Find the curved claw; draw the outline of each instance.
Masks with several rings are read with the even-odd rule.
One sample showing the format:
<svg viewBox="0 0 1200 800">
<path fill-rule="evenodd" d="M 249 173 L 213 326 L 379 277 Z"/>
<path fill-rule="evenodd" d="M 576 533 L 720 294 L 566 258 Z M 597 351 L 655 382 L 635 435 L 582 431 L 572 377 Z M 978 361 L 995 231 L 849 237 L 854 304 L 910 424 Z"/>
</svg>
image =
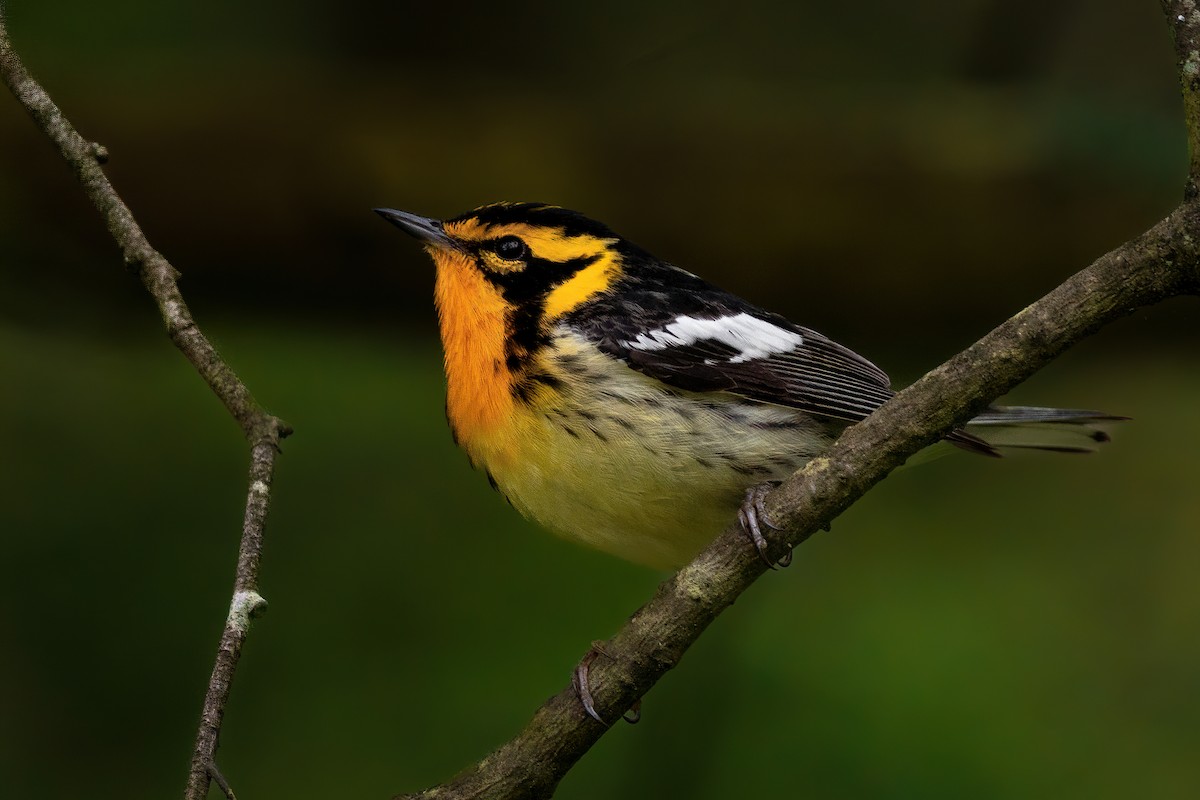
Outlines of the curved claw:
<svg viewBox="0 0 1200 800">
<path fill-rule="evenodd" d="M 778 484 L 767 483 L 754 486 L 746 491 L 744 502 L 738 512 L 738 521 L 753 543 L 759 555 L 770 569 L 784 568 L 792 563 L 792 555 L 790 551 L 775 564 L 766 555 L 768 544 L 759 525 L 765 525 L 772 530 L 783 530 L 771 522 L 767 516 L 764 505 L 765 496 Z"/>
<path fill-rule="evenodd" d="M 590 665 L 599 652 L 594 645 L 575 668 L 572 678 L 572 684 L 578 694 L 585 713 L 598 722 L 607 727 L 610 725 L 597 712 L 590 690 L 589 681 L 589 675 Z"/>
<path fill-rule="evenodd" d="M 595 641 L 575 669 L 572 676 L 572 685 L 579 697 L 585 713 L 592 718 L 606 727 L 611 725 L 600 716 L 595 706 L 595 702 L 590 690 L 589 679 L 590 666 L 598 655 L 604 655 L 611 658 L 603 649 L 601 642 Z M 641 720 L 641 702 L 639 698 L 628 711 L 621 716 L 628 724 L 635 724 Z"/>
</svg>

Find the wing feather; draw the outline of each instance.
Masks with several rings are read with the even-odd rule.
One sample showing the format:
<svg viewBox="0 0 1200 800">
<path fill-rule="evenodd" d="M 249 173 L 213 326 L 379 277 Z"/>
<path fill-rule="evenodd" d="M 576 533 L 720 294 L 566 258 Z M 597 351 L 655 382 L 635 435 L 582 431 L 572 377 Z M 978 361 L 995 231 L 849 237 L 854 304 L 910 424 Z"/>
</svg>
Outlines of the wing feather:
<svg viewBox="0 0 1200 800">
<path fill-rule="evenodd" d="M 852 422 L 865 418 L 892 395 L 889 377 L 871 362 L 814 330 L 801 327 L 710 285 L 695 276 L 661 262 L 648 264 L 617 291 L 585 304 L 566 321 L 604 351 L 632 368 L 673 387 L 688 391 L 725 391 L 758 401 L 792 408 L 822 417 Z"/>
</svg>

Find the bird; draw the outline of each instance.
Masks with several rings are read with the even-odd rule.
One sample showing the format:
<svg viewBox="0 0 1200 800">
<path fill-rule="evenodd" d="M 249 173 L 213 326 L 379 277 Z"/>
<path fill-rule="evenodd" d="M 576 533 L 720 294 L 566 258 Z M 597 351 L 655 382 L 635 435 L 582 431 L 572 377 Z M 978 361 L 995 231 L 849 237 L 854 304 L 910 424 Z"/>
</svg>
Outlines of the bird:
<svg viewBox="0 0 1200 800">
<path fill-rule="evenodd" d="M 736 517 L 765 559 L 763 495 L 827 448 L 845 428 L 865 418 L 894 395 L 888 375 L 870 361 L 815 330 L 794 323 L 660 259 L 584 214 L 542 202 L 491 203 L 444 221 L 390 208 L 373 209 L 384 219 L 419 240 L 436 265 L 435 295 L 447 380 L 446 415 L 455 442 L 517 511 L 560 536 L 656 570 L 677 568 L 690 560 Z M 1099 424 L 1121 418 L 1093 410 L 994 405 L 945 439 L 979 455 L 999 456 L 1003 446 L 1086 453 L 1109 438 Z M 1033 431 L 1032 438 L 997 441 L 1012 432 Z"/>
</svg>

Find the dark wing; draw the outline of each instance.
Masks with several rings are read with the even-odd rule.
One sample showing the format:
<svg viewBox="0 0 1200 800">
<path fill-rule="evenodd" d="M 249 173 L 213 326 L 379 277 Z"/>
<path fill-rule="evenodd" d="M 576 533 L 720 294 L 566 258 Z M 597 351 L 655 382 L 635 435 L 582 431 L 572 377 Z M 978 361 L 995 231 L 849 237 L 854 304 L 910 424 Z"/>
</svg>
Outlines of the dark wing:
<svg viewBox="0 0 1200 800">
<path fill-rule="evenodd" d="M 581 306 L 566 320 L 603 351 L 627 363 L 631 368 L 688 392 L 726 391 L 759 401 L 785 406 L 823 417 L 854 422 L 866 417 L 893 394 L 888 376 L 870 362 L 819 333 L 791 323 L 672 266 L 657 262 L 643 265 L 611 293 Z"/>
<path fill-rule="evenodd" d="M 622 343 L 624 352 L 613 352 L 633 368 L 673 386 L 690 391 L 727 391 L 760 401 L 791 407 L 816 415 L 850 421 L 862 420 L 891 396 L 887 376 L 861 357 L 814 331 L 797 326 L 784 327 L 767 315 L 755 316 L 744 312 L 720 317 L 678 317 L 643 338 Z M 792 334 L 794 338 L 775 335 L 776 331 Z"/>
</svg>

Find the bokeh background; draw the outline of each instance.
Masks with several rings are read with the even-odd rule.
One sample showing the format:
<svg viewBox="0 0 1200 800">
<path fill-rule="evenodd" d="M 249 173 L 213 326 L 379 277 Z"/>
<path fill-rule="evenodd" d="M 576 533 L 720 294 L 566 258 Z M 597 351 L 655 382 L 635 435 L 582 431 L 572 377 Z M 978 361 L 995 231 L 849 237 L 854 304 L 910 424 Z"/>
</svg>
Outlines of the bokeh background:
<svg viewBox="0 0 1200 800">
<path fill-rule="evenodd" d="M 609 636 L 664 576 L 558 541 L 517 517 L 456 452 L 444 427 L 430 264 L 415 246 L 368 211 L 381 204 L 443 217 L 497 199 L 537 199 L 587 211 L 652 251 L 856 347 L 905 384 L 1174 207 L 1187 160 L 1169 40 L 1157 3 L 1084 0 L 863 0 L 857 3 L 487 3 L 8 0 L 10 30 L 25 60 L 80 129 L 112 151 L 108 172 L 155 244 L 184 272 L 183 288 L 200 322 L 266 405 L 297 427 L 279 466 L 262 582 L 272 610 L 251 635 L 228 712 L 219 763 L 242 798 L 381 797 L 442 781 L 516 732 L 543 699 L 561 688 L 591 640 Z M 738 602 L 647 699 L 639 727 L 617 726 L 562 784 L 561 798 L 788 796 L 819 798 L 1193 798 L 1200 789 L 1200 499 L 1200 353 L 1195 301 L 1142 311 L 1084 343 L 1015 392 L 1011 401 L 1096 407 L 1134 417 L 1099 456 L 983 459 L 957 454 L 897 473 Z M 0 104 L 0 787 L 11 798 L 178 797 L 232 577 L 248 464 L 239 432 L 162 333 L 155 312 L 58 156 L 6 95 Z"/>
</svg>

